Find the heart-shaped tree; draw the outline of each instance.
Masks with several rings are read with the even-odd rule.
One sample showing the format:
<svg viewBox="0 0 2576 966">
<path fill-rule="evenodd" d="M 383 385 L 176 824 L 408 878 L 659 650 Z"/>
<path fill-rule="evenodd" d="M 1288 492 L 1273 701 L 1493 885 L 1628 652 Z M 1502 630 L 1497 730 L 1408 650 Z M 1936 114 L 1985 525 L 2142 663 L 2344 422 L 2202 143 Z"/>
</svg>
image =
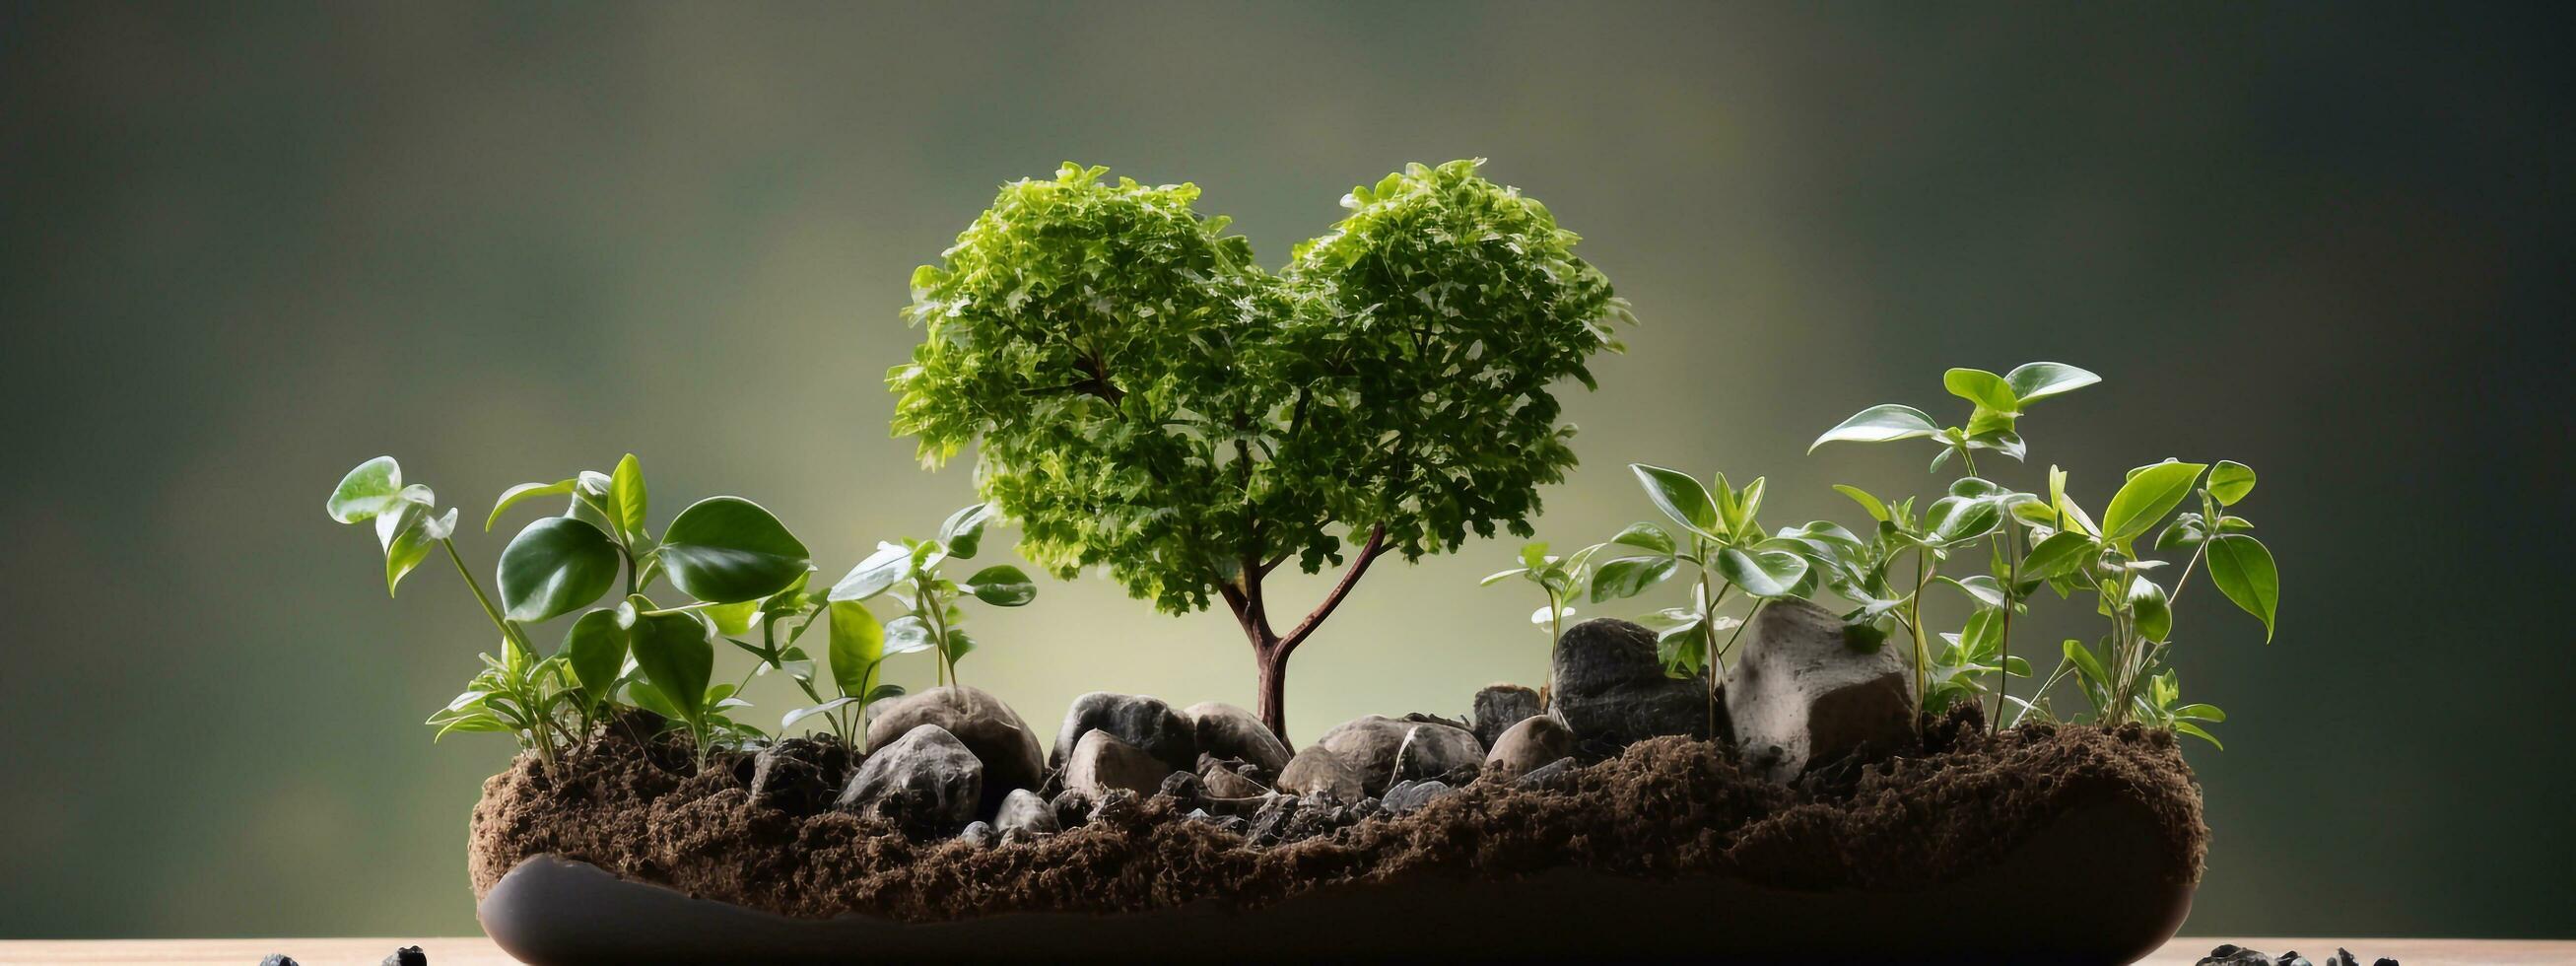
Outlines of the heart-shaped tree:
<svg viewBox="0 0 2576 966">
<path fill-rule="evenodd" d="M 1011 182 L 936 265 L 916 270 L 908 318 L 926 332 L 910 363 L 891 370 L 896 433 L 917 435 L 924 463 L 935 467 L 977 442 L 979 491 L 1022 525 L 1021 553 L 1065 579 L 1095 564 L 1168 613 L 1198 611 L 1220 597 L 1239 619 L 1259 662 L 1259 716 L 1284 739 L 1284 664 L 1381 554 L 1413 560 L 1503 528 L 1527 537 L 1541 484 L 1556 483 L 1575 461 L 1551 386 L 1567 376 L 1593 387 L 1585 362 L 1630 315 L 1602 273 L 1570 252 L 1576 241 L 1539 202 L 1477 176 L 1478 160 L 1411 166 L 1343 199 L 1351 213 L 1328 234 L 1299 245 L 1284 272 L 1265 272 L 1225 218 L 1199 215 L 1195 185 L 1103 184 L 1106 169 L 1065 165 L 1054 179 Z M 1284 634 L 1273 630 L 1263 579 L 1291 559 L 1306 573 L 1344 564 L 1347 540 L 1362 542 L 1325 598 Z"/>
</svg>

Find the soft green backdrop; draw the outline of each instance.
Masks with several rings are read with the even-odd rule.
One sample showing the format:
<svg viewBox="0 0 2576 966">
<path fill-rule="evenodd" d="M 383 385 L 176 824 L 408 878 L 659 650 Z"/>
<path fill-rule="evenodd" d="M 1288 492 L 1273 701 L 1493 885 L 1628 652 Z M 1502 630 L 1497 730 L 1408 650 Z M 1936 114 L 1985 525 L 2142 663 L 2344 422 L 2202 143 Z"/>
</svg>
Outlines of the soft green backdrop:
<svg viewBox="0 0 2576 966">
<path fill-rule="evenodd" d="M 2063 463 L 2097 503 L 2124 467 L 2170 455 L 2251 461 L 2263 479 L 2249 506 L 2287 571 L 2282 636 L 2272 644 L 2204 587 L 2186 596 L 2180 664 L 2188 693 L 2230 709 L 2225 754 L 2194 747 L 2216 838 L 2195 932 L 2576 935 L 2576 789 L 2561 740 L 2571 685 L 2561 574 L 2541 560 L 2567 527 L 2569 72 L 2558 15 L 2462 5 L 1327 6 L 160 5 L 0 5 L 0 615 L 0 936 L 451 933 L 473 929 L 461 849 L 466 811 L 506 746 L 469 736 L 433 748 L 418 721 L 456 689 L 490 634 L 452 574 L 426 567 L 388 602 L 370 535 L 323 518 L 326 489 L 354 461 L 388 451 L 473 518 L 503 486 L 643 454 L 662 511 L 694 496 L 737 491 L 779 510 L 835 574 L 888 534 L 926 532 L 970 491 L 965 470 L 925 474 L 887 430 L 883 370 L 906 357 L 905 282 L 1008 180 L 1076 159 L 1153 181 L 1196 180 L 1272 262 L 1335 218 L 1340 194 L 1407 161 L 1490 156 L 1489 174 L 1546 200 L 1647 322 L 1570 407 L 1587 467 L 1548 495 L 1544 534 L 1575 545 L 1647 512 L 1622 464 L 1635 459 L 1772 477 L 1772 520 L 1852 515 L 1826 483 L 1928 488 L 1923 449 L 1801 451 L 1815 433 L 1869 402 L 1938 403 L 1941 368 L 2060 358 L 2108 377 L 2025 421 L 2038 461 Z M 1475 588 L 1512 550 L 1494 543 L 1374 574 L 1292 666 L 1289 713 L 1297 738 L 1365 712 L 1460 712 L 1476 686 L 1545 673 L 1524 587 Z M 1228 617 L 1159 618 L 1098 581 L 1045 585 L 1036 607 L 990 617 L 964 672 L 1050 731 L 1067 699 L 1093 687 L 1250 702 L 1251 661 Z M 474 535 L 465 548 L 488 568 L 502 540 Z"/>
</svg>

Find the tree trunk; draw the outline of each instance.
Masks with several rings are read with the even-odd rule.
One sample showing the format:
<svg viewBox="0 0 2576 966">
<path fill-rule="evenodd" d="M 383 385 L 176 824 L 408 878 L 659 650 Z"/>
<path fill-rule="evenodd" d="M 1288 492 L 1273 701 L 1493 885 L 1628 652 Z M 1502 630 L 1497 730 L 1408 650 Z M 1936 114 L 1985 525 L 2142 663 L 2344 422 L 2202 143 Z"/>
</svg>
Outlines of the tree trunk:
<svg viewBox="0 0 2576 966">
<path fill-rule="evenodd" d="M 1286 664 L 1293 651 L 1340 604 L 1376 557 L 1385 552 L 1383 526 L 1372 526 L 1367 542 L 1321 603 L 1283 637 L 1270 629 L 1261 584 L 1267 569 L 1257 560 L 1246 561 L 1240 586 L 1220 583 L 1218 590 L 1236 616 L 1255 654 L 1258 678 L 1257 713 L 1264 725 L 1293 750 L 1284 725 L 1284 688 Z"/>
<path fill-rule="evenodd" d="M 1284 720 L 1284 686 L 1287 657 L 1286 650 L 1274 646 L 1256 647 L 1255 654 L 1258 667 L 1258 680 L 1257 713 L 1262 723 L 1285 744 L 1288 740 Z"/>
</svg>

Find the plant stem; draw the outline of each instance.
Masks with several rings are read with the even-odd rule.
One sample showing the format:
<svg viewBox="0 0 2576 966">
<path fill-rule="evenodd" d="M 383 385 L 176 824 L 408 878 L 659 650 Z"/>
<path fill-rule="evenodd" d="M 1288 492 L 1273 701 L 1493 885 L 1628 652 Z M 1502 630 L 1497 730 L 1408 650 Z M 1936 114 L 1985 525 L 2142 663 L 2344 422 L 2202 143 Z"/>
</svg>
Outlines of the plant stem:
<svg viewBox="0 0 2576 966">
<path fill-rule="evenodd" d="M 1918 579 L 1909 605 L 1910 613 L 1909 623 L 1913 641 L 1915 681 L 1915 717 L 1919 725 L 1928 686 L 1927 668 L 1929 659 L 1927 638 L 1921 615 L 1922 596 L 1930 581 L 1932 572 L 1928 560 L 1928 549 L 1917 547 Z"/>
<path fill-rule="evenodd" d="M 2017 605 L 2019 556 L 2014 533 L 2015 525 L 2008 519 L 2004 526 L 2002 539 L 2007 560 L 2007 575 L 2004 590 L 2005 600 L 1999 637 L 1998 680 L 1998 701 L 1995 718 L 1989 722 L 1991 735 L 2000 731 L 2002 715 L 2008 704 L 2010 650 L 2009 645 L 2013 613 Z"/>
</svg>

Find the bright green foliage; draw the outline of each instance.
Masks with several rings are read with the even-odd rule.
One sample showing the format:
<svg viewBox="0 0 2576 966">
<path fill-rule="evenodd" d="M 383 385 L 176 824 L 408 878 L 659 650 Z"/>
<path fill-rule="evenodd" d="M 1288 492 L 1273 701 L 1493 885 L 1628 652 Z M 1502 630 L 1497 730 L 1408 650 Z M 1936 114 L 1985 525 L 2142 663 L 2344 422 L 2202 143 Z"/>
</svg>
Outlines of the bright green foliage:
<svg viewBox="0 0 2576 966">
<path fill-rule="evenodd" d="M 939 569 L 945 561 L 971 559 L 979 548 L 984 529 L 996 514 L 991 503 L 979 503 L 951 514 L 936 539 L 880 543 L 876 552 L 853 568 L 829 593 L 835 629 L 833 656 L 835 678 L 847 696 L 872 693 L 876 663 L 891 655 L 927 650 L 936 654 L 940 682 L 956 681 L 956 662 L 976 647 L 975 639 L 962 627 L 968 616 L 961 604 L 966 597 L 997 607 L 1020 607 L 1032 602 L 1037 591 L 1033 580 L 1016 566 L 1001 564 L 978 569 L 962 583 L 946 578 Z M 905 605 L 908 613 L 873 629 L 855 629 L 846 644 L 840 630 L 844 618 L 874 624 L 862 602 L 884 594 Z"/>
<path fill-rule="evenodd" d="M 659 540 L 648 529 L 649 498 L 640 462 L 630 453 L 610 473 L 584 472 L 560 481 L 517 485 L 503 492 L 487 520 L 487 531 L 512 507 L 542 496 L 569 497 L 562 514 L 540 518 L 519 532 L 502 551 L 497 572 L 498 605 L 458 557 L 453 538 L 456 510 L 437 514 L 429 487 L 403 484 L 399 467 L 390 456 L 370 460 L 348 473 L 326 504 L 332 518 L 344 523 L 376 522 L 392 588 L 434 549 L 444 549 L 503 639 L 501 657 L 483 656 L 484 669 L 460 696 L 429 719 L 441 735 L 457 731 L 511 733 L 551 767 L 559 752 L 621 703 L 654 711 L 691 732 L 701 757 L 716 744 L 758 736 L 758 730 L 731 719 L 742 684 L 711 682 L 715 632 L 738 633 L 760 622 L 766 646 L 733 642 L 763 659 L 756 673 L 785 668 L 812 692 L 810 659 L 773 635 L 783 622 L 797 632 L 821 605 L 803 590 L 812 568 L 805 548 L 767 510 L 739 497 L 712 497 L 682 511 Z M 553 654 L 540 658 L 528 628 L 578 611 Z M 664 578 L 695 601 L 663 608 L 644 594 Z M 623 577 L 624 595 L 601 605 Z"/>
<path fill-rule="evenodd" d="M 935 466 L 975 444 L 980 492 L 1023 527 L 1022 554 L 1062 578 L 1098 565 L 1130 592 L 1174 614 L 1200 609 L 1219 596 L 1235 611 L 1270 675 L 1347 589 L 1349 580 L 1285 638 L 1270 630 L 1260 579 L 1291 558 L 1308 573 L 1345 560 L 1345 541 L 1367 534 L 1351 574 L 1390 550 L 1412 560 L 1502 528 L 1527 536 L 1539 485 L 1557 482 L 1575 462 L 1551 387 L 1567 377 L 1590 385 L 1586 361 L 1628 311 L 1543 205 L 1477 176 L 1477 161 L 1409 167 L 1343 199 L 1351 213 L 1327 235 L 1299 245 L 1284 271 L 1267 273 L 1223 218 L 1198 214 L 1196 186 L 1103 182 L 1105 169 L 1066 165 L 1054 179 L 1012 182 L 935 265 L 917 270 L 907 317 L 925 332 L 911 362 L 891 371 L 896 433 L 917 435 L 923 461 Z"/>
<path fill-rule="evenodd" d="M 1547 543 L 1538 542 L 1525 545 L 1521 551 L 1522 566 L 1494 573 L 1482 579 L 1479 586 L 1488 586 L 1511 577 L 1519 577 L 1541 589 L 1546 598 L 1546 606 L 1531 613 L 1531 623 L 1550 632 L 1551 648 L 1562 636 L 1564 621 L 1578 613 L 1569 603 L 1579 588 L 1580 579 L 1564 558 L 1546 554 Z M 1607 578 L 1614 581 L 1644 579 L 1642 567 L 1635 574 L 1624 572 Z"/>
<path fill-rule="evenodd" d="M 1766 534 L 1753 519 L 1761 498 L 1761 480 L 1741 490 L 1704 486 L 1686 474 L 1644 465 L 1634 467 L 1651 501 L 1679 530 L 1679 538 L 1654 524 L 1636 524 L 1607 543 L 1578 552 L 1566 567 L 1576 587 L 1588 582 L 1595 602 L 1632 596 L 1694 564 L 1700 579 L 1690 604 L 1644 617 L 1663 630 L 1665 661 L 1678 673 L 1694 672 L 1711 653 L 1712 631 L 1732 623 L 1715 612 L 1731 591 L 1754 598 L 1813 597 L 1821 588 L 1848 602 L 1846 640 L 1867 650 L 1898 634 L 1908 639 L 1923 711 L 1934 714 L 1994 692 L 1998 725 L 2051 714 L 2048 694 L 2070 680 L 2103 725 L 2137 721 L 2216 741 L 2200 724 L 2224 721 L 2223 712 L 2204 704 L 2182 704 L 2168 657 L 2182 587 L 2205 556 L 2211 584 L 2273 632 L 2280 591 L 2276 562 L 2245 519 L 2226 512 L 2253 491 L 2256 473 L 2245 464 L 2165 461 L 2133 469 L 2105 506 L 2099 524 L 2068 491 L 2068 474 L 2051 466 L 2045 494 L 2020 491 L 1975 475 L 1975 454 L 1992 450 L 2019 459 L 2027 452 L 2016 423 L 2030 402 L 2099 382 L 2090 372 L 2056 363 L 2030 363 L 2001 376 L 1975 369 L 1950 369 L 1943 385 L 1972 407 L 1965 424 L 1947 428 L 1910 406 L 1882 405 L 1863 410 L 1816 441 L 1878 442 L 1928 437 L 1944 447 L 1933 468 L 1956 456 L 1969 472 L 1918 513 L 1914 497 L 1889 501 L 1855 486 L 1837 485 L 1871 520 L 1860 534 L 1822 520 Z M 2029 697 L 2010 696 L 2006 681 L 2032 675 L 2029 660 L 2011 654 L 2012 625 L 2043 587 L 2067 598 L 2084 591 L 2110 626 L 2097 644 L 2066 640 L 2058 669 Z M 1927 591 L 1947 587 L 1968 614 L 1957 632 L 1935 632 Z M 2169 563 L 2140 554 L 2138 540 L 2161 525 L 2152 550 L 2189 553 L 2170 587 L 2153 578 Z M 1981 559 L 1983 572 L 1959 576 L 1956 565 Z M 2174 513 L 2195 500 L 2197 511 Z"/>
</svg>

